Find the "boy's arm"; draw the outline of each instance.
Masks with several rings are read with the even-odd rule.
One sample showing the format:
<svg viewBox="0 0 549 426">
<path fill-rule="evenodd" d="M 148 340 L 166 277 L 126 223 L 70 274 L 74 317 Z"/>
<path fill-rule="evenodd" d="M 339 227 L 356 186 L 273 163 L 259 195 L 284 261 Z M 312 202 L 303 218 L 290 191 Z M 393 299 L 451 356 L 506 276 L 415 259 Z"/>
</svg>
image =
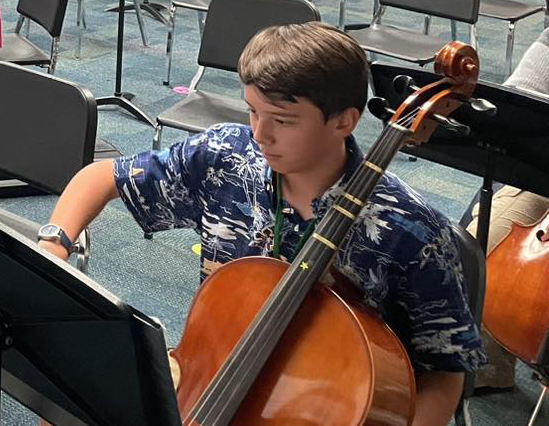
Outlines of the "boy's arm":
<svg viewBox="0 0 549 426">
<path fill-rule="evenodd" d="M 464 373 L 457 373 L 442 371 L 427 371 L 419 373 L 416 379 L 417 391 L 416 408 L 416 412 L 412 426 L 446 426 L 452 417 L 457 406 L 463 387 Z"/>
<path fill-rule="evenodd" d="M 55 207 L 49 222 L 57 225 L 63 229 L 71 241 L 75 240 L 83 229 L 97 216 L 108 202 L 119 195 L 116 187 L 113 170 L 113 160 L 106 160 L 93 163 L 80 170 L 71 180 L 60 197 Z M 62 245 L 54 242 L 40 240 L 39 245 L 59 257 L 64 259 L 68 258 L 68 253 Z"/>
</svg>

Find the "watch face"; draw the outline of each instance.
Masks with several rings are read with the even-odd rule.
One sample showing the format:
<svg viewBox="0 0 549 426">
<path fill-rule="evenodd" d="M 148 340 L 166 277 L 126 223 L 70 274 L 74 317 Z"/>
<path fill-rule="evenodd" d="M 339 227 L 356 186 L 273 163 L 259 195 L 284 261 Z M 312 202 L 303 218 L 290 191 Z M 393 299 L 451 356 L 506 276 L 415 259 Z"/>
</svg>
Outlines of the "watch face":
<svg viewBox="0 0 549 426">
<path fill-rule="evenodd" d="M 50 224 L 48 225 L 43 226 L 40 233 L 45 236 L 50 236 L 57 235 L 58 233 L 58 226 Z"/>
</svg>

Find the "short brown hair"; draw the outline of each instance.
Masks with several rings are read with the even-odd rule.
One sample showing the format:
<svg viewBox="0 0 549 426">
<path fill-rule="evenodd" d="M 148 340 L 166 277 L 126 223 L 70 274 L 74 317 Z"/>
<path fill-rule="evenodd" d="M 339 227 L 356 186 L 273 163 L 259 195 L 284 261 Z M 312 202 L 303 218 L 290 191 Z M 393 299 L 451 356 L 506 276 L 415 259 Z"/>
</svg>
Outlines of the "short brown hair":
<svg viewBox="0 0 549 426">
<path fill-rule="evenodd" d="M 367 98 L 368 67 L 364 51 L 352 38 L 335 27 L 319 22 L 304 23 L 270 27 L 261 31 L 250 40 L 239 59 L 238 72 L 243 83 L 253 85 L 273 101 L 282 100 L 296 102 L 296 97 L 303 97 L 308 99 L 322 111 L 326 120 L 349 107 L 354 107 L 363 112 Z"/>
</svg>

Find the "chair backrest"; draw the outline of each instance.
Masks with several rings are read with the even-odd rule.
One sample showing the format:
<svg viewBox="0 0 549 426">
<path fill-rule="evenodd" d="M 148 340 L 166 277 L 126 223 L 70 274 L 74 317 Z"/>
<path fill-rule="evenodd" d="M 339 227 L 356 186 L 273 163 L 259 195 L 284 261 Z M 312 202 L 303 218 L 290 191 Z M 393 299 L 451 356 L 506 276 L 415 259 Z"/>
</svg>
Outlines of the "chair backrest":
<svg viewBox="0 0 549 426">
<path fill-rule="evenodd" d="M 19 0 L 17 7 L 17 11 L 22 15 L 29 18 L 43 27 L 54 38 L 60 36 L 68 0 Z"/>
<path fill-rule="evenodd" d="M 237 70 L 238 60 L 244 48 L 248 42 L 259 30 L 273 25 L 294 24 L 320 20 L 320 14 L 313 4 L 305 0 L 211 0 L 207 15 L 198 58 L 199 65 L 233 71 Z"/>
<path fill-rule="evenodd" d="M 485 255 L 480 245 L 476 239 L 460 225 L 451 225 L 458 242 L 464 277 L 469 303 L 469 307 L 477 325 L 480 326 L 484 301 L 486 268 Z"/>
<path fill-rule="evenodd" d="M 97 109 L 95 100 L 90 91 L 58 78 L 5 62 L 0 63 L 0 170 L 32 185 L 51 193 L 60 194 L 73 175 L 86 165 L 93 161 L 97 121 Z"/>
<path fill-rule="evenodd" d="M 380 5 L 394 7 L 413 11 L 428 15 L 431 15 L 446 18 L 473 24 L 477 22 L 479 9 L 480 0 L 456 0 L 452 1 L 442 0 L 380 0 Z"/>
</svg>

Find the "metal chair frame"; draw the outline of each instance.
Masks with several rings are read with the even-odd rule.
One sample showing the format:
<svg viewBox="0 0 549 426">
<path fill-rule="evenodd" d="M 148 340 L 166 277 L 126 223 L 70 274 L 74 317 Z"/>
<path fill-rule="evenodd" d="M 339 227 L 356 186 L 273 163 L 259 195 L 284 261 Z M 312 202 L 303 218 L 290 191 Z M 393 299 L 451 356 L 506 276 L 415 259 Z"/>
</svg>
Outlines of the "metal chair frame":
<svg viewBox="0 0 549 426">
<path fill-rule="evenodd" d="M 524 13 L 516 16 L 494 16 L 486 7 L 486 0 L 480 0 L 479 16 L 502 20 L 508 22 L 505 62 L 506 78 L 512 74 L 512 59 L 514 47 L 515 31 L 516 24 L 518 21 L 531 16 L 540 12 L 544 12 L 544 28 L 547 28 L 549 24 L 549 0 L 544 1 L 545 4 L 534 7 L 527 8 Z M 520 5 L 523 3 L 512 0 L 490 0 L 491 4 L 505 6 Z M 455 33 L 455 23 L 452 21 L 452 32 Z"/>
<path fill-rule="evenodd" d="M 200 4 L 201 2 L 184 2 L 173 0 L 170 6 L 168 21 L 168 29 L 166 49 L 166 71 L 165 78 L 163 82 L 164 85 L 170 85 L 170 78 L 173 56 L 173 48 L 175 33 L 176 12 L 178 8 L 182 8 L 191 10 L 195 10 L 197 14 L 200 37 L 202 36 L 204 30 L 206 15 L 209 5 L 209 1 L 203 2 L 205 4 Z"/>
<path fill-rule="evenodd" d="M 75 59 L 81 59 L 81 53 L 83 34 L 83 29 L 87 29 L 87 26 L 85 16 L 85 9 L 84 0 L 77 0 L 77 44 L 75 50 Z M 142 40 L 143 46 L 148 47 L 148 39 L 146 34 L 146 30 L 145 23 L 143 19 L 142 11 L 139 0 L 132 0 L 134 8 L 136 12 L 136 16 Z"/>
<path fill-rule="evenodd" d="M 397 0 L 377 0 L 374 6 L 375 12 L 370 25 L 350 25 L 345 28 L 351 36 L 355 37 L 364 49 L 374 54 L 386 55 L 418 64 L 422 66 L 434 60 L 436 52 L 444 45 L 444 41 L 435 37 L 425 38 L 429 34 L 431 15 L 451 19 L 456 19 L 468 23 L 470 30 L 470 42 L 473 47 L 477 48 L 477 40 L 474 24 L 478 18 L 479 0 L 468 3 L 466 8 L 462 11 L 454 7 L 444 7 L 445 2 L 422 2 L 418 0 L 403 1 Z M 387 7 L 392 7 L 424 14 L 423 34 L 406 29 L 383 25 L 381 21 Z M 407 34 L 417 34 L 421 39 L 415 52 L 408 54 L 392 50 L 390 44 L 385 44 L 391 39 L 393 44 L 400 39 L 406 39 Z M 344 14 L 340 24 L 344 27 Z M 414 53 L 421 56 L 414 56 Z M 381 32 L 376 33 L 377 29 Z M 455 39 L 455 33 L 452 38 Z"/>
</svg>

